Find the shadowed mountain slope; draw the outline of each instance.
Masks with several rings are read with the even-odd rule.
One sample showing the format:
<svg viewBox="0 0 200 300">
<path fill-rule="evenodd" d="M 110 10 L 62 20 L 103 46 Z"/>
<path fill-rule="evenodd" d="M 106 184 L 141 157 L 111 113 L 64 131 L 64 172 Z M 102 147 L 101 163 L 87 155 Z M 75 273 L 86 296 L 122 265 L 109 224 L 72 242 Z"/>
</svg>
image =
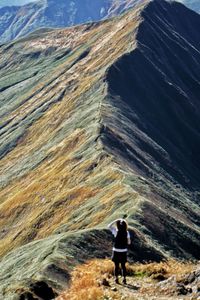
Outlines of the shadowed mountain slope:
<svg viewBox="0 0 200 300">
<path fill-rule="evenodd" d="M 199 183 L 200 163 L 198 154 L 200 149 L 199 119 L 200 67 L 200 38 L 199 34 L 200 16 L 179 4 L 155 0 L 141 4 L 123 15 L 110 20 L 60 30 L 41 30 L 13 43 L 1 46 L 0 51 L 0 159 L 0 241 L 0 279 L 1 293 L 5 299 L 31 290 L 33 284 L 44 282 L 58 294 L 66 285 L 71 268 L 88 257 L 104 257 L 109 254 L 111 237 L 106 229 L 108 222 L 127 213 L 133 242 L 129 258 L 140 260 L 149 259 L 158 260 L 164 257 L 199 258 L 200 249 L 199 198 Z"/>
</svg>

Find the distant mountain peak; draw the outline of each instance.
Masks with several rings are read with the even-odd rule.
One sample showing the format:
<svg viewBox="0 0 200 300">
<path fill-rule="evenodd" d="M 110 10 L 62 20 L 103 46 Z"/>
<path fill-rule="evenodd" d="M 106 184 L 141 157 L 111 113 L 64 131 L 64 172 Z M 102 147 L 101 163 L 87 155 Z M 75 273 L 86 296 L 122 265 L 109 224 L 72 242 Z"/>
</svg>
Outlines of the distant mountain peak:
<svg viewBox="0 0 200 300">
<path fill-rule="evenodd" d="M 126 214 L 133 243 L 130 248 L 129 257 L 131 261 L 160 261 L 167 258 L 200 259 L 200 155 L 200 34 L 200 16 L 182 5 L 155 0 L 151 2 L 144 2 L 120 16 L 99 22 L 90 22 L 68 28 L 47 29 L 42 28 L 27 36 L 0 46 L 0 207 L 0 299 L 38 298 L 38 287 L 44 287 L 58 294 L 67 286 L 73 266 L 96 257 L 109 257 L 111 253 L 111 237 L 106 226 L 113 220 Z M 41 15 L 46 16 L 41 5 Z M 28 25 L 33 21 L 30 17 Z"/>
<path fill-rule="evenodd" d="M 106 19 L 118 15 L 140 3 L 146 2 L 146 0 L 100 0 L 76 0 L 72 1 L 58 0 L 60 1 L 52 0 L 40 0 L 26 5 L 22 7 L 8 7 L 0 8 L 0 42 L 3 43 L 24 36 L 33 31 L 39 28 L 48 27 L 54 28 L 67 27 L 88 22 Z M 165 0 L 161 0 L 157 2 L 160 3 Z"/>
</svg>

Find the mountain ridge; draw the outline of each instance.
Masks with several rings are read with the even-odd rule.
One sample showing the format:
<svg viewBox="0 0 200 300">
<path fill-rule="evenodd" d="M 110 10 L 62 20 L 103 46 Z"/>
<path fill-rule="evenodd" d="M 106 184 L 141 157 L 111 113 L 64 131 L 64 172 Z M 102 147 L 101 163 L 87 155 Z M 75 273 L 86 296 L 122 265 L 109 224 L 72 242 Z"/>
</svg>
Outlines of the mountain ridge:
<svg viewBox="0 0 200 300">
<path fill-rule="evenodd" d="M 191 120 L 191 113 L 198 129 L 199 112 L 193 109 L 198 108 L 199 80 L 199 37 L 198 32 L 199 16 L 179 4 L 173 4 L 157 1 L 148 1 L 121 16 L 98 23 L 87 24 L 67 29 L 58 29 L 31 35 L 15 42 L 1 46 L 0 66 L 2 71 L 0 83 L 1 153 L 0 168 L 1 172 L 0 207 L 1 244 L 0 249 L 1 260 L 0 267 L 2 293 L 6 298 L 8 293 L 14 293 L 19 284 L 18 273 L 22 273 L 20 284 L 30 288 L 30 282 L 41 279 L 58 292 L 66 286 L 68 274 L 73 266 L 84 259 L 79 256 L 81 250 L 86 257 L 101 257 L 109 254 L 111 238 L 105 226 L 113 219 L 126 214 L 134 242 L 130 250 L 130 259 L 135 260 L 158 260 L 169 257 L 194 258 L 199 259 L 199 186 L 198 179 L 199 175 L 198 160 L 193 160 L 192 148 L 190 140 L 199 141 L 199 136 Z M 69 235 L 73 235 L 73 248 L 68 247 L 67 261 L 63 271 L 59 257 L 64 263 L 67 240 Z M 14 262 L 18 266 L 18 270 L 9 270 Z M 188 24 L 194 28 L 190 36 Z M 58 280 L 57 273 L 63 278 Z M 174 56 L 181 58 L 175 61 Z M 37 261 L 33 266 L 32 260 Z M 23 258 L 18 253 L 23 253 Z M 196 148 L 198 154 L 198 142 Z"/>
<path fill-rule="evenodd" d="M 122 0 L 118 1 L 114 0 L 107 1 L 103 0 L 100 2 L 96 0 L 91 3 L 86 0 L 82 1 L 76 0 L 73 2 L 67 2 L 60 0 L 59 3 L 54 1 L 41 1 L 43 0 L 16 7 L 14 6 L 0 8 L 0 42 L 4 43 L 14 39 L 22 37 L 39 28 L 48 27 L 54 28 L 67 27 L 83 23 L 105 19 L 118 15 L 133 7 L 144 0 Z M 200 8 L 196 5 L 197 12 L 200 12 Z M 190 2 L 187 2 L 188 6 L 192 8 L 192 3 L 190 6 Z"/>
<path fill-rule="evenodd" d="M 2 44 L 10 40 L 24 36 L 38 28 L 45 27 L 57 28 L 70 26 L 93 21 L 98 21 L 102 19 L 110 17 L 113 15 L 119 14 L 129 7 L 132 7 L 138 1 L 133 0 L 118 2 L 114 0 L 109 1 L 103 0 L 100 2 L 95 0 L 92 3 L 88 0 L 84 0 L 84 4 L 81 0 L 76 0 L 73 2 L 66 2 L 62 0 L 58 3 L 54 1 L 39 1 L 25 5 L 21 7 L 8 7 L 0 8 L 0 40 Z"/>
</svg>

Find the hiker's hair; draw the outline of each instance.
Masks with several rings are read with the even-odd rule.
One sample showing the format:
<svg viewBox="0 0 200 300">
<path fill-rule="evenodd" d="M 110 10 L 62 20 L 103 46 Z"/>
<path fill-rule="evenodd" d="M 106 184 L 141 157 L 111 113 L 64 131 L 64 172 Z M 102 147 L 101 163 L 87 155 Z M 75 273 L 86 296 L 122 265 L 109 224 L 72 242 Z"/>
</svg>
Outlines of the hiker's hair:
<svg viewBox="0 0 200 300">
<path fill-rule="evenodd" d="M 117 223 L 117 227 L 118 231 L 125 231 L 126 232 L 128 228 L 127 222 L 124 220 L 118 220 Z"/>
</svg>

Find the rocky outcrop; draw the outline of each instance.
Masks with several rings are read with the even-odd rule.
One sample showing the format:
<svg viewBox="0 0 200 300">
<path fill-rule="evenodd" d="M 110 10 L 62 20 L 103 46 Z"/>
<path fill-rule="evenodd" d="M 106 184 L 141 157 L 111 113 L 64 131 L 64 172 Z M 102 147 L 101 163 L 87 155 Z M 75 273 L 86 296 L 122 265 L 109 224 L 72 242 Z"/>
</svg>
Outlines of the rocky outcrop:
<svg viewBox="0 0 200 300">
<path fill-rule="evenodd" d="M 160 281 L 157 285 L 158 289 L 164 293 L 169 292 L 174 295 L 181 296 L 185 296 L 189 299 L 199 299 L 200 297 L 200 269 L 198 265 L 196 269 L 196 270 L 179 278 L 178 279 L 175 275 L 170 277 L 166 280 Z"/>
</svg>

